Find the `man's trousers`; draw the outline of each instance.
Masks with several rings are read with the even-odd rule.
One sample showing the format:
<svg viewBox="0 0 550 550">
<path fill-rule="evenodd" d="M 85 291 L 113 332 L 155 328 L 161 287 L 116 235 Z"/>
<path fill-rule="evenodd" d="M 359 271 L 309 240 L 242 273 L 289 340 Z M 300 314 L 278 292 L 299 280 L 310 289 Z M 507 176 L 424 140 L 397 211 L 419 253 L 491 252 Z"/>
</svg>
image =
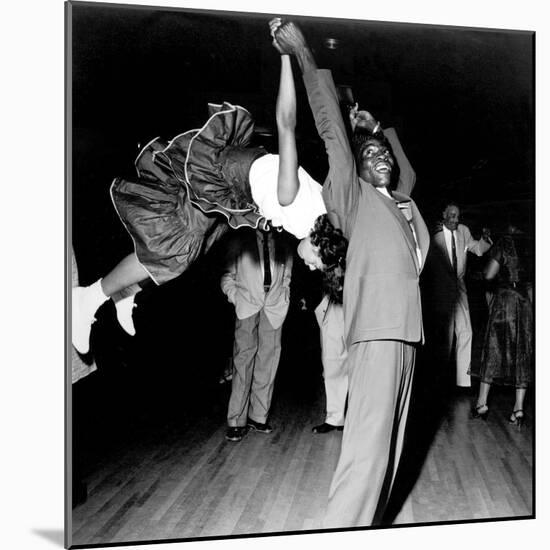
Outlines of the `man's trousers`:
<svg viewBox="0 0 550 550">
<path fill-rule="evenodd" d="M 368 526 L 378 522 L 386 506 L 394 479 L 402 450 L 413 376 L 416 349 L 414 345 L 398 341 L 385 340 L 361 342 L 352 345 L 348 350 L 349 387 L 348 404 L 340 457 L 332 480 L 325 523 L 326 528 Z"/>
<path fill-rule="evenodd" d="M 281 351 L 281 342 L 282 326 L 276 329 L 273 328 L 263 310 L 245 319 L 236 319 L 233 358 L 233 368 L 232 389 L 228 407 L 227 424 L 231 427 L 242 427 L 246 425 L 248 418 L 260 423 L 265 423 L 269 412 L 275 379 Z"/>
</svg>

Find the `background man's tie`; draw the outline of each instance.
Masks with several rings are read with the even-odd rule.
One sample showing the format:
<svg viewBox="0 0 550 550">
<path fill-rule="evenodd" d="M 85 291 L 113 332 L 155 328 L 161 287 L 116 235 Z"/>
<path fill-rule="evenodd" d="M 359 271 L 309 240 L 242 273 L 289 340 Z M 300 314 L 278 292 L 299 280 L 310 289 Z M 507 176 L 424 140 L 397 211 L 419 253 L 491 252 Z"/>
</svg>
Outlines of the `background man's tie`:
<svg viewBox="0 0 550 550">
<path fill-rule="evenodd" d="M 265 232 L 263 234 L 263 249 L 264 271 L 264 288 L 265 292 L 268 292 L 270 288 L 272 280 L 270 266 L 269 243 L 269 233 Z"/>
</svg>

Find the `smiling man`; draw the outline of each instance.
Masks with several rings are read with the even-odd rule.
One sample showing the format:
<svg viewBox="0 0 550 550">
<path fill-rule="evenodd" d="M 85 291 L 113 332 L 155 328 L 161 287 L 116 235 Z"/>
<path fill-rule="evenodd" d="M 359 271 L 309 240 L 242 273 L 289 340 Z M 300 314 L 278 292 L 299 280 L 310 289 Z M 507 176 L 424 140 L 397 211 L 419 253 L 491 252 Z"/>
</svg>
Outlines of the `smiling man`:
<svg viewBox="0 0 550 550">
<path fill-rule="evenodd" d="M 465 281 L 468 252 L 481 257 L 493 246 L 488 230 L 484 230 L 481 239 L 477 240 L 473 238 L 468 227 L 460 222 L 460 207 L 456 204 L 450 201 L 444 207 L 440 226 L 433 236 L 432 245 L 427 259 L 425 288 L 429 291 L 426 302 L 432 318 L 431 338 L 435 343 L 434 358 L 438 368 L 445 371 L 447 363 L 452 359 L 453 339 L 455 339 L 454 354 L 456 361 L 456 386 L 460 388 L 469 388 L 471 384 L 469 372 L 471 360 L 472 340 L 472 332 L 466 283 Z M 437 375 L 446 378 L 446 371 Z"/>
<path fill-rule="evenodd" d="M 340 458 L 332 481 L 325 523 L 325 527 L 343 527 L 364 526 L 379 523 L 385 509 L 401 453 L 410 396 L 416 348 L 423 338 L 419 277 L 429 246 L 429 234 L 415 203 L 406 195 L 390 190 L 394 165 L 394 157 L 377 121 L 366 111 L 351 110 L 350 119 L 354 132 L 353 149 L 349 142 L 340 110 L 336 88 L 329 71 L 319 69 L 301 32 L 292 22 L 280 24 L 274 36 L 281 50 L 295 56 L 301 69 L 318 132 L 325 144 L 329 162 L 329 172 L 322 189 L 329 216 L 349 240 L 343 302 L 349 373 L 349 397 Z"/>
</svg>

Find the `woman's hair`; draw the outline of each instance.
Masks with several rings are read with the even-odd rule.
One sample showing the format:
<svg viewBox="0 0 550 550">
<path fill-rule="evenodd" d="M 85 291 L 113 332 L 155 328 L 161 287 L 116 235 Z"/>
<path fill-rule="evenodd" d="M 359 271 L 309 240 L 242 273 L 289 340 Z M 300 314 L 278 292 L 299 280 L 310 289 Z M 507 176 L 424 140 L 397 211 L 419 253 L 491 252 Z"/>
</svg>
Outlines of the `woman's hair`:
<svg viewBox="0 0 550 550">
<path fill-rule="evenodd" d="M 342 298 L 348 242 L 343 235 L 341 230 L 334 227 L 328 218 L 327 214 L 323 214 L 317 218 L 310 236 L 312 244 L 319 248 L 319 256 L 324 266 L 323 273 L 323 290 L 329 296 L 331 300 L 337 303 L 342 303 Z"/>
</svg>

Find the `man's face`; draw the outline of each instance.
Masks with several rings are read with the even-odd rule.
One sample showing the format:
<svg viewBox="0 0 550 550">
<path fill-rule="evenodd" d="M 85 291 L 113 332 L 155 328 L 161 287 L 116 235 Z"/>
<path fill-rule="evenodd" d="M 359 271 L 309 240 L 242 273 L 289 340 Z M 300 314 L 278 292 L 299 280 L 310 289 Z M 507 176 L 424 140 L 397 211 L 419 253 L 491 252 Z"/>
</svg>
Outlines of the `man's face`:
<svg viewBox="0 0 550 550">
<path fill-rule="evenodd" d="M 389 186 L 391 179 L 391 175 L 394 164 L 394 159 L 388 147 L 378 140 L 374 139 L 368 141 L 361 151 L 359 162 L 359 174 L 362 179 L 376 187 L 385 187 Z"/>
<path fill-rule="evenodd" d="M 451 231 L 456 230 L 459 222 L 460 215 L 460 211 L 458 207 L 454 205 L 449 205 L 451 206 L 447 206 L 443 213 L 443 224 Z"/>
</svg>

